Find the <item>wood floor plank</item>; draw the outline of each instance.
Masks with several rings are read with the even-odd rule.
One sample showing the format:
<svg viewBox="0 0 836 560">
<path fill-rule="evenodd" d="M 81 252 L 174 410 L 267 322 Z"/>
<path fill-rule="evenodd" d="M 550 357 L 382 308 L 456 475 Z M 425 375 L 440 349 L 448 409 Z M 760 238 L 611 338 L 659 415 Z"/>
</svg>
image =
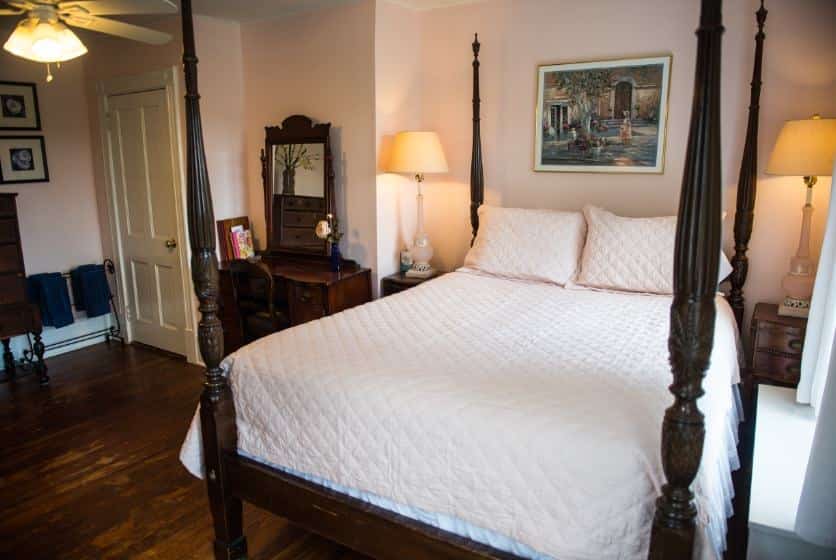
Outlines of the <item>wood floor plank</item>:
<svg viewBox="0 0 836 560">
<path fill-rule="evenodd" d="M 212 533 L 204 483 L 190 476 L 178 461 L 179 449 L 198 400 L 202 379 L 202 370 L 179 359 L 144 348 L 102 344 L 50 359 L 51 386 L 41 389 L 31 376 L 0 386 L 0 559 L 207 559 L 211 558 Z M 364 560 L 364 557 L 304 531 L 267 512 L 245 504 L 245 528 L 252 560 Z"/>
</svg>

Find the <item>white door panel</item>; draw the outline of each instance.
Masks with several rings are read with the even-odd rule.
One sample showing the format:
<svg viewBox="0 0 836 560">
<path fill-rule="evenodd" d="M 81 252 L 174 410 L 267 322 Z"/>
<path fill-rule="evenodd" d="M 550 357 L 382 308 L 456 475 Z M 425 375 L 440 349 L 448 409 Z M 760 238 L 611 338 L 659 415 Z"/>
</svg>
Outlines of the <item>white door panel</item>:
<svg viewBox="0 0 836 560">
<path fill-rule="evenodd" d="M 134 340 L 180 354 L 185 354 L 185 305 L 177 244 L 179 243 L 174 176 L 175 169 L 169 123 L 170 109 L 164 89 L 136 93 L 109 96 L 107 100 L 114 182 L 122 242 L 123 260 L 127 268 L 126 280 L 129 306 L 128 317 Z"/>
</svg>

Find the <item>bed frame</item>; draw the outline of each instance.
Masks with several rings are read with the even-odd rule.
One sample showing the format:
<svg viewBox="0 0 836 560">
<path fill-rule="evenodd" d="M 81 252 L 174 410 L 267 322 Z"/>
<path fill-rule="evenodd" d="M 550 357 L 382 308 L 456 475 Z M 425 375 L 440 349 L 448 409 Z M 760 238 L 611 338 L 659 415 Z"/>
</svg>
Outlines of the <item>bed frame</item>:
<svg viewBox="0 0 836 560">
<path fill-rule="evenodd" d="M 404 517 L 238 456 L 234 405 L 231 390 L 219 366 L 223 355 L 223 335 L 218 313 L 218 273 L 213 210 L 201 126 L 191 0 L 181 0 L 186 94 L 188 215 L 192 275 L 201 315 L 198 330 L 200 351 L 206 366 L 204 387 L 200 401 L 200 415 L 209 500 L 215 532 L 214 549 L 215 559 L 246 558 L 246 542 L 242 529 L 242 500 L 285 517 L 291 522 L 362 553 L 381 560 L 510 559 L 517 557 Z M 699 467 L 704 439 L 704 421 L 696 404 L 711 351 L 715 319 L 715 298 L 721 230 L 722 187 L 720 157 L 720 73 L 722 25 L 721 0 L 701 0 L 694 97 L 677 224 L 674 282 L 669 347 L 673 378 L 670 389 L 675 401 L 663 416 L 661 453 L 666 483 L 658 500 L 651 536 L 650 559 L 691 558 L 694 544 L 696 509 L 690 487 Z M 752 227 L 755 192 L 758 109 L 765 9 L 757 11 L 758 30 L 747 134 L 738 187 L 734 255 L 730 299 L 739 323 L 742 323 L 747 262 L 746 253 Z M 479 229 L 477 210 L 485 197 L 480 137 L 479 38 L 473 42 L 473 141 L 470 215 L 474 236 Z"/>
</svg>

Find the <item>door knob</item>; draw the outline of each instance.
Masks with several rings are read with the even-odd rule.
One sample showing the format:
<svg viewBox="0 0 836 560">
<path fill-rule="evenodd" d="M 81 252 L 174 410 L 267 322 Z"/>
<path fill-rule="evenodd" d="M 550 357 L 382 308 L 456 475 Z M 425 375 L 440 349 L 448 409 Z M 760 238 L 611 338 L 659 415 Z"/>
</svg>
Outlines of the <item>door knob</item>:
<svg viewBox="0 0 836 560">
<path fill-rule="evenodd" d="M 166 248 L 171 249 L 173 249 L 177 247 L 177 243 L 175 239 L 171 237 L 171 239 L 166 240 L 165 244 Z"/>
</svg>

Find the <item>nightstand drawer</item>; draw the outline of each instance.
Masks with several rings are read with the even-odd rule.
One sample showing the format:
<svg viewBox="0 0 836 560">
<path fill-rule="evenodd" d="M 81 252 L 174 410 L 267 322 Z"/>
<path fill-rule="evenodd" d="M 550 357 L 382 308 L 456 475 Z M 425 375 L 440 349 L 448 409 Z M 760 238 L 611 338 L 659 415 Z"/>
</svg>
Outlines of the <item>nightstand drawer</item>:
<svg viewBox="0 0 836 560">
<path fill-rule="evenodd" d="M 766 374 L 771 380 L 794 385 L 798 383 L 800 375 L 801 356 L 790 356 L 773 354 L 763 351 L 755 352 L 753 368 L 755 375 Z"/>
<path fill-rule="evenodd" d="M 766 323 L 758 326 L 756 331 L 755 352 L 766 349 L 786 353 L 800 353 L 803 346 L 804 333 L 803 329 L 780 325 Z"/>
</svg>

